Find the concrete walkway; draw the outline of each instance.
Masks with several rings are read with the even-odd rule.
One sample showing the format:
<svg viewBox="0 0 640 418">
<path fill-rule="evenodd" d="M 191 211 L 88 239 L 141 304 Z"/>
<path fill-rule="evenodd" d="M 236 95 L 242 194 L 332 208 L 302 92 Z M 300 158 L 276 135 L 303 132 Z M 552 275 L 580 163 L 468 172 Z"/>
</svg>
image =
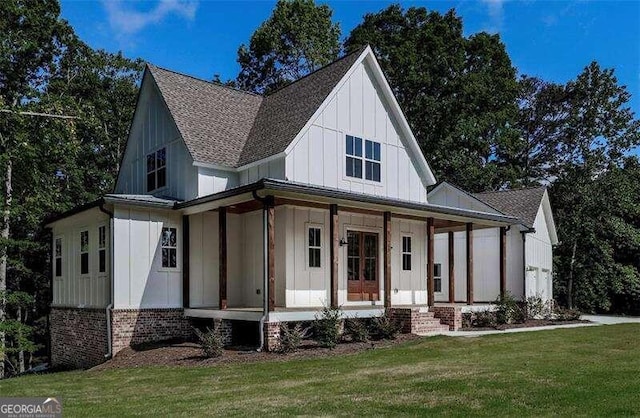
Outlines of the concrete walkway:
<svg viewBox="0 0 640 418">
<path fill-rule="evenodd" d="M 422 334 L 420 335 L 426 336 L 443 335 L 455 337 L 476 337 L 485 335 L 502 334 L 539 331 L 559 329 L 586 327 L 627 323 L 640 323 L 640 317 L 626 317 L 616 316 L 594 315 L 583 315 L 580 319 L 589 321 L 592 323 L 583 323 L 560 325 L 555 325 L 535 327 L 530 327 L 516 328 L 501 330 L 458 331 L 450 331 Z"/>
</svg>

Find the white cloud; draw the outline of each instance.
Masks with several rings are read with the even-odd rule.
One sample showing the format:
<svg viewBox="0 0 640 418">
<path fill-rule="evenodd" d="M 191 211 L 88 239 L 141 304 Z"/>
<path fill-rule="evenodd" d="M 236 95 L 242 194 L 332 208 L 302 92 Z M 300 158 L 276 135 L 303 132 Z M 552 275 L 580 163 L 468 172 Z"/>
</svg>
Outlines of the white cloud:
<svg viewBox="0 0 640 418">
<path fill-rule="evenodd" d="M 487 6 L 487 10 L 490 20 L 490 26 L 488 29 L 489 32 L 494 32 L 496 33 L 501 31 L 503 27 L 504 21 L 504 4 L 505 0 L 481 0 Z"/>
<path fill-rule="evenodd" d="M 112 29 L 119 36 L 133 35 L 151 24 L 156 24 L 160 22 L 167 16 L 173 14 L 180 16 L 188 20 L 193 20 L 198 6 L 198 0 L 160 0 L 153 7 L 148 10 L 142 11 L 135 8 L 134 4 L 142 4 L 142 2 L 137 2 L 118 0 L 103 0 L 102 2 L 107 14 L 108 20 Z"/>
</svg>

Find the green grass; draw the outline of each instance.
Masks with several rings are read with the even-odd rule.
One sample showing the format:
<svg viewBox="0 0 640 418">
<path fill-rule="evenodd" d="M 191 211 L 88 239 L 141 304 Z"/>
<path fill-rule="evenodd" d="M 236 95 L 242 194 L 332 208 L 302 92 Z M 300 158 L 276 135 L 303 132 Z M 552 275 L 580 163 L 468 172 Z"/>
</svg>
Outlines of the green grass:
<svg viewBox="0 0 640 418">
<path fill-rule="evenodd" d="M 211 415 L 413 415 L 436 414 L 462 416 L 472 415 L 529 416 L 552 415 L 575 416 L 640 415 L 640 324 L 618 325 L 487 336 L 478 338 L 431 337 L 389 348 L 372 350 L 352 355 L 287 361 L 186 368 L 154 367 L 96 372 L 70 372 L 10 379 L 0 383 L 0 396 L 60 396 L 67 416 L 180 415 L 190 416 Z"/>
</svg>

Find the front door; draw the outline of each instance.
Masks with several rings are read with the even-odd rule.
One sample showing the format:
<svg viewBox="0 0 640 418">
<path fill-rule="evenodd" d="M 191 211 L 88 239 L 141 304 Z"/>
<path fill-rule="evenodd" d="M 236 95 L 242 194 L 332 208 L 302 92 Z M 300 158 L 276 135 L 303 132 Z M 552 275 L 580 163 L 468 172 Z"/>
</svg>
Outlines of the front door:
<svg viewBox="0 0 640 418">
<path fill-rule="evenodd" d="M 378 255 L 378 234 L 374 233 L 357 231 L 347 231 L 348 251 L 347 259 L 348 277 L 348 301 L 375 301 L 379 300 Z"/>
</svg>

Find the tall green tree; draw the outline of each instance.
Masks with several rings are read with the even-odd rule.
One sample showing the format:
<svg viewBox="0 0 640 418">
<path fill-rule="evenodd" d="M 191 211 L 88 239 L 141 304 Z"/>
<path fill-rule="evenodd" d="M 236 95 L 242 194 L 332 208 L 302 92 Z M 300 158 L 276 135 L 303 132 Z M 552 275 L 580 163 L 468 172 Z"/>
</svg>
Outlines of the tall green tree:
<svg viewBox="0 0 640 418">
<path fill-rule="evenodd" d="M 252 35 L 248 46 L 243 44 L 238 51 L 238 59 L 241 69 L 236 81 L 240 88 L 262 94 L 279 88 L 337 59 L 340 52 L 340 26 L 332 21 L 332 10 L 326 5 L 316 5 L 313 0 L 279 0 L 272 14 Z"/>
<path fill-rule="evenodd" d="M 365 15 L 363 22 L 354 28 L 345 42 L 346 51 L 351 52 L 366 44 L 372 46 L 427 159 L 439 179 L 451 181 L 468 190 L 477 191 L 500 187 L 509 180 L 506 176 L 511 172 L 499 158 L 503 149 L 518 138 L 513 128 L 517 112 L 516 102 L 518 87 L 515 72 L 505 48 L 498 35 L 492 35 L 482 32 L 465 38 L 461 18 L 452 10 L 443 14 L 420 7 L 412 7 L 405 10 L 400 5 L 393 5 L 381 11 Z"/>
</svg>

